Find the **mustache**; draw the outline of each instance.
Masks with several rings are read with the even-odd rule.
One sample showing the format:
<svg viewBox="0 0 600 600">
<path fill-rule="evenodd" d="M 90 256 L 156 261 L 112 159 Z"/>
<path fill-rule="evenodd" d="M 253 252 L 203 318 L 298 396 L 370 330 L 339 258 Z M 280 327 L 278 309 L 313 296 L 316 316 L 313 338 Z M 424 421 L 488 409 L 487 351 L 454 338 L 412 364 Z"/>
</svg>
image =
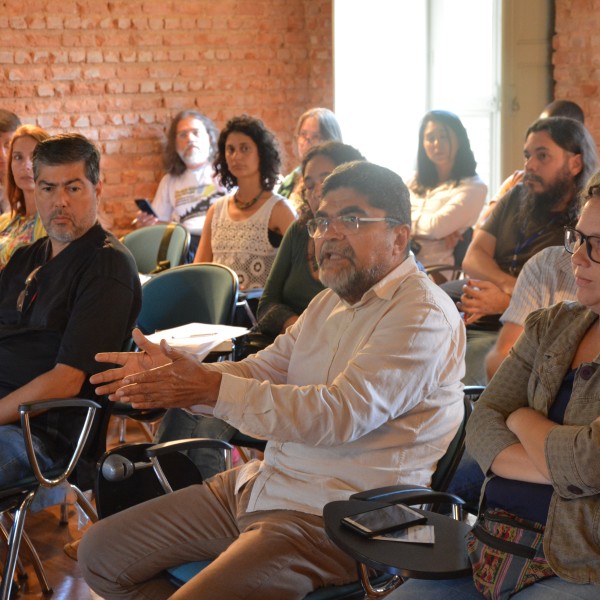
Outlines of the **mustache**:
<svg viewBox="0 0 600 600">
<path fill-rule="evenodd" d="M 72 218 L 70 214 L 62 209 L 56 209 L 51 212 L 50 216 L 50 220 L 51 220 L 57 217 L 63 218 L 67 218 L 71 220 L 72 220 Z"/>
<path fill-rule="evenodd" d="M 541 183 L 543 183 L 543 181 L 541 177 L 532 174 L 528 174 L 526 173 L 523 178 L 523 182 L 526 183 L 530 181 Z"/>
<path fill-rule="evenodd" d="M 353 259 L 355 255 L 354 251 L 348 246 L 344 246 L 338 247 L 339 244 L 337 242 L 329 241 L 325 241 L 322 246 L 319 253 L 319 263 L 324 259 L 326 254 L 336 253 L 346 258 Z"/>
</svg>

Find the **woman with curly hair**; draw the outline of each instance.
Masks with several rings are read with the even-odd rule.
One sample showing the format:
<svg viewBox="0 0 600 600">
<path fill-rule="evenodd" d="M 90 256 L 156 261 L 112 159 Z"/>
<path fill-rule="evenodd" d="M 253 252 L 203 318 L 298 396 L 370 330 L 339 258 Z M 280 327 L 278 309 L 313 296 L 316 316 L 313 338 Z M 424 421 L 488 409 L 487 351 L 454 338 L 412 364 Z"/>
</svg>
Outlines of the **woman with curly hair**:
<svg viewBox="0 0 600 600">
<path fill-rule="evenodd" d="M 237 273 L 241 289 L 263 288 L 283 236 L 296 217 L 285 199 L 272 191 L 277 181 L 281 163 L 277 142 L 274 136 L 259 119 L 246 115 L 231 118 L 220 134 L 217 146 L 217 155 L 213 164 L 216 174 L 227 189 L 236 188 L 234 192 L 216 201 L 209 209 L 195 262 L 214 262 L 226 265 Z"/>
<path fill-rule="evenodd" d="M 467 229 L 474 226 L 484 205 L 487 187 L 476 173 L 476 163 L 465 127 L 457 116 L 448 111 L 434 110 L 425 114 L 420 127 L 416 174 L 408 186 L 411 193 L 412 230 L 413 248 L 418 259 L 425 267 L 437 264 L 455 265 L 454 249 Z"/>
<path fill-rule="evenodd" d="M 35 188 L 32 159 L 34 148 L 42 141 L 48 138 L 49 134 L 45 130 L 33 125 L 23 125 L 17 129 L 11 141 L 8 154 L 5 188 L 6 197 L 10 205 L 10 212 L 3 214 L 0 218 L 0 270 L 4 268 L 12 255 L 18 247 L 32 242 L 46 235 L 45 230 L 38 215 L 35 200 Z"/>
</svg>

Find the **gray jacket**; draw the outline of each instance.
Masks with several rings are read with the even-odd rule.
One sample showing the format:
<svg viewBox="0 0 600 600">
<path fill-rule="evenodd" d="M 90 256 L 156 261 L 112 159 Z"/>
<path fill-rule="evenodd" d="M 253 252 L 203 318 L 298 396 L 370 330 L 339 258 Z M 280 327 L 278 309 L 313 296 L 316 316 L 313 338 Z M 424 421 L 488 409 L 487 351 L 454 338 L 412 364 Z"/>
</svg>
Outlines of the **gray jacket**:
<svg viewBox="0 0 600 600">
<path fill-rule="evenodd" d="M 598 356 L 594 362 L 582 364 L 577 372 L 571 397 L 564 416 L 564 424 L 551 430 L 545 441 L 545 455 L 554 491 L 550 505 L 544 543 L 546 557 L 556 574 L 565 580 L 581 583 L 600 583 L 600 421 L 595 421 L 600 415 L 600 364 Z M 526 322 L 525 330 L 479 400 L 467 427 L 467 448 L 487 475 L 494 459 L 502 450 L 518 441 L 505 425 L 507 416 L 520 407 L 530 406 L 546 416 L 568 371 L 580 341 L 592 324 L 596 327 L 597 314 L 574 302 L 566 302 L 531 313 Z"/>
</svg>

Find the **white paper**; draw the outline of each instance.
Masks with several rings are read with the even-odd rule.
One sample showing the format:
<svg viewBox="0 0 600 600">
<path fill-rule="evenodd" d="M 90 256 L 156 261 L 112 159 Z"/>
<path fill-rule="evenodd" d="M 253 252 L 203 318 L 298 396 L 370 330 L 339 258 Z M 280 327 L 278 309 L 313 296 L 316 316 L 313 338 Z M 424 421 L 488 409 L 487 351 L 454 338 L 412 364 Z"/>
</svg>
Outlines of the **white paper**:
<svg viewBox="0 0 600 600">
<path fill-rule="evenodd" d="M 414 543 L 433 544 L 435 540 L 434 529 L 434 525 L 427 525 L 416 525 L 403 530 L 387 533 L 379 536 L 375 536 L 371 539 L 389 541 Z"/>
<path fill-rule="evenodd" d="M 241 327 L 199 323 L 192 323 L 161 331 L 148 336 L 148 339 L 154 343 L 158 343 L 164 339 L 172 347 L 188 351 L 203 359 L 209 352 L 223 343 L 247 333 L 248 329 Z"/>
</svg>

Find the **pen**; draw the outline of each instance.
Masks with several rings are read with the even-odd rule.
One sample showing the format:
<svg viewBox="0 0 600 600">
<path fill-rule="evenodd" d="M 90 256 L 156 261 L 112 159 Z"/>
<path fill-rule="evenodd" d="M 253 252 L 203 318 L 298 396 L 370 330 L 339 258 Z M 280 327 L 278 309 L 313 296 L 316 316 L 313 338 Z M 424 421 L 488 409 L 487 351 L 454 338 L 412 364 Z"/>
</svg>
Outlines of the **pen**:
<svg viewBox="0 0 600 600">
<path fill-rule="evenodd" d="M 181 339 L 185 339 L 198 337 L 202 337 L 213 336 L 217 334 L 213 332 L 211 333 L 200 333 L 188 335 L 176 336 L 170 336 L 169 340 L 170 339 L 172 340 Z"/>
</svg>

